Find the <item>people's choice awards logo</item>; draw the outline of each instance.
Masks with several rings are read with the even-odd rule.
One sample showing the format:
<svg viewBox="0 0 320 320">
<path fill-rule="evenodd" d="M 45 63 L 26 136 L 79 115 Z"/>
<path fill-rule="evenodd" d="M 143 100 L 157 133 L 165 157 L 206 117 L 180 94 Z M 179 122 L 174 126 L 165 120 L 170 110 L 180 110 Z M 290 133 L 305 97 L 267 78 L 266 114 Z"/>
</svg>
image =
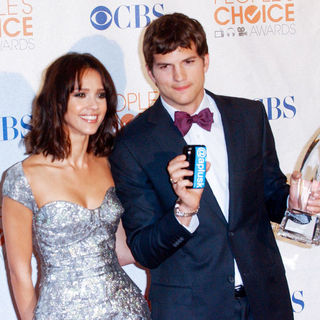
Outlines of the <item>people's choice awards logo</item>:
<svg viewBox="0 0 320 320">
<path fill-rule="evenodd" d="M 265 0 L 214 0 L 214 13 L 213 15 L 216 28 L 215 33 L 216 38 L 253 36 L 257 37 L 266 36 L 273 36 L 282 35 L 280 36 L 292 35 L 296 33 L 295 24 L 295 13 L 294 0 L 279 0 L 275 1 Z"/>
<path fill-rule="evenodd" d="M 117 111 L 119 116 L 121 120 L 122 125 L 128 124 L 135 116 L 135 115 L 144 111 L 154 104 L 159 95 L 159 91 L 140 91 L 138 92 L 133 91 L 122 94 L 118 93 L 118 104 Z"/>
<path fill-rule="evenodd" d="M 32 14 L 33 8 L 29 0 L 8 0 L 6 1 L 0 1 L 0 50 L 21 50 L 34 49 L 35 46 L 33 36 L 33 27 Z"/>
<path fill-rule="evenodd" d="M 90 21 L 93 27 L 98 30 L 102 31 L 108 29 L 111 25 L 119 29 L 129 29 L 142 28 L 146 26 L 154 19 L 164 14 L 164 5 L 160 3 L 157 3 L 153 5 L 138 4 L 134 5 L 120 5 L 119 7 L 110 9 L 110 8 L 103 6 L 99 6 L 93 9 L 90 15 Z"/>
</svg>

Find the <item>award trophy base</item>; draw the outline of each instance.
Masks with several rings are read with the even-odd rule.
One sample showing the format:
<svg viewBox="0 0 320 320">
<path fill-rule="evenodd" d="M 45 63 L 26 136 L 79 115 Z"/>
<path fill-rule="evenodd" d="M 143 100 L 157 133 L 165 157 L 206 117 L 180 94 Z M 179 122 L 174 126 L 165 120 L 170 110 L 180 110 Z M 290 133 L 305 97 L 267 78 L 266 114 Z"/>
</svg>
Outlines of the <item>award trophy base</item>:
<svg viewBox="0 0 320 320">
<path fill-rule="evenodd" d="M 296 241 L 308 244 L 320 245 L 320 218 L 316 215 L 311 216 L 298 210 L 292 210 L 292 212 L 286 211 L 285 215 L 279 227 L 278 234 L 283 237 Z"/>
<path fill-rule="evenodd" d="M 310 215 L 307 211 L 307 205 L 310 195 L 320 189 L 320 135 L 318 132 L 316 138 L 313 140 L 304 156 L 300 170 L 299 182 L 294 185 L 290 186 L 290 197 L 292 197 L 293 207 L 287 210 L 278 230 L 278 235 L 302 243 L 310 245 L 320 245 L 320 212 L 316 215 Z"/>
</svg>

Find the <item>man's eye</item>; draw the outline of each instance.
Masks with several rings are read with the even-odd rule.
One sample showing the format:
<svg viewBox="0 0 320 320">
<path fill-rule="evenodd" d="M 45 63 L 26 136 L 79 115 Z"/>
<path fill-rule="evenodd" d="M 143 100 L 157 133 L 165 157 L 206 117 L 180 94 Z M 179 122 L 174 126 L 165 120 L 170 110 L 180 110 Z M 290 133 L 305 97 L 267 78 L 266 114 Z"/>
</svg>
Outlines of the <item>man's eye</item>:
<svg viewBox="0 0 320 320">
<path fill-rule="evenodd" d="M 161 64 L 160 69 L 165 69 L 169 66 L 167 65 L 162 65 Z"/>
</svg>

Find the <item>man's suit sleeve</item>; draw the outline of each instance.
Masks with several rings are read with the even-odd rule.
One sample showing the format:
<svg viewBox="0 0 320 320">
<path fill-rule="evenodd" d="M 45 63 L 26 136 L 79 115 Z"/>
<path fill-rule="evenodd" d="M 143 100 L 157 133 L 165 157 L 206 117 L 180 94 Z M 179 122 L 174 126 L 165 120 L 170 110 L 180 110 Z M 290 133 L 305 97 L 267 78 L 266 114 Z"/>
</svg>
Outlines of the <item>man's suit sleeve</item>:
<svg viewBox="0 0 320 320">
<path fill-rule="evenodd" d="M 165 213 L 164 205 L 160 201 L 155 187 L 151 182 L 145 170 L 138 162 L 136 157 L 124 141 L 120 140 L 116 141 L 116 146 L 109 158 L 111 165 L 112 172 L 116 187 L 117 194 L 121 201 L 125 211 L 122 217 L 123 225 L 126 231 L 128 244 L 136 260 L 142 265 L 148 268 L 155 268 L 184 244 L 188 239 L 192 237 L 192 234 L 179 224 L 173 213 L 173 204 Z M 168 188 L 167 184 L 166 186 L 157 186 L 157 188 Z M 167 174 L 166 168 L 163 168 L 163 174 Z"/>
<path fill-rule="evenodd" d="M 280 170 L 278 158 L 276 153 L 275 144 L 273 136 L 267 116 L 263 105 L 262 104 L 263 116 L 263 159 L 264 188 L 265 201 L 269 216 L 270 220 L 274 222 L 280 223 L 284 215 L 286 208 L 287 198 L 289 194 L 289 186 L 286 182 L 287 180 L 284 174 Z"/>
</svg>

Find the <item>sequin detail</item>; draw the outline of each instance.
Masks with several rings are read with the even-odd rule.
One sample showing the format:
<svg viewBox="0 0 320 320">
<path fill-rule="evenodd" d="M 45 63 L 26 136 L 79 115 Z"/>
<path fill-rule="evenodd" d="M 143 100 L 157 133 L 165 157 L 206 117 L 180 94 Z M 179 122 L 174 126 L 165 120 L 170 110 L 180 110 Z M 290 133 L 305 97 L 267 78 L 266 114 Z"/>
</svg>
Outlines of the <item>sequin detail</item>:
<svg viewBox="0 0 320 320">
<path fill-rule="evenodd" d="M 3 187 L 3 196 L 7 196 L 21 203 L 33 211 L 33 239 L 35 251 L 39 258 L 41 270 L 40 287 L 40 295 L 35 311 L 34 320 L 104 320 L 108 319 L 119 320 L 143 320 L 150 319 L 150 313 L 146 302 L 139 289 L 119 265 L 115 251 L 115 234 L 123 209 L 113 187 L 109 188 L 100 207 L 92 210 L 71 202 L 63 201 L 53 201 L 38 209 L 36 204 L 30 186 L 24 174 L 21 161 L 10 168 L 7 172 Z"/>
</svg>

